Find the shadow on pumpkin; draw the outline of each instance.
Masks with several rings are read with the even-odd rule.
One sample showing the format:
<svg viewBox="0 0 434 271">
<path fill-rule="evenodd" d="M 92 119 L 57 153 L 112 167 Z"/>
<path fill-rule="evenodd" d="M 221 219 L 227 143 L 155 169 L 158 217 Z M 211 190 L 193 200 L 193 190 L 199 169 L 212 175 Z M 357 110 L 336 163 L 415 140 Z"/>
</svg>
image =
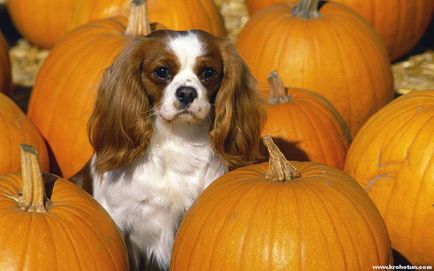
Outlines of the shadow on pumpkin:
<svg viewBox="0 0 434 271">
<path fill-rule="evenodd" d="M 43 181 L 44 179 L 45 189 L 46 195 L 48 199 L 51 199 L 52 194 L 56 180 L 61 177 L 52 174 L 46 173 L 42 173 Z"/>
<path fill-rule="evenodd" d="M 396 250 L 394 249 L 392 249 L 394 261 L 394 265 L 414 265 L 411 262 Z"/>
<path fill-rule="evenodd" d="M 56 175 L 61 176 L 63 176 L 59 165 L 56 159 L 52 149 L 50 145 L 44 137 L 44 141 L 46 146 L 49 159 L 49 172 Z"/>
<path fill-rule="evenodd" d="M 308 154 L 298 146 L 301 142 L 293 141 L 288 141 L 282 138 L 278 137 L 272 137 L 272 138 L 274 142 L 282 152 L 285 156 L 287 160 L 300 161 L 312 161 L 309 158 Z M 267 162 L 269 157 L 266 148 L 261 139 L 259 146 L 260 158 L 257 160 L 260 162 Z"/>
</svg>

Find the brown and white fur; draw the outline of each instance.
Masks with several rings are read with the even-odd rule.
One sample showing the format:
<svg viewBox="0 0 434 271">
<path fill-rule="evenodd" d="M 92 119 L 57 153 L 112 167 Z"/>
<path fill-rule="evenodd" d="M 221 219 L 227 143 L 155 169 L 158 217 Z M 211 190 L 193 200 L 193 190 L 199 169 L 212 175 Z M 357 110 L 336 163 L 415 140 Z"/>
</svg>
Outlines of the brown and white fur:
<svg viewBox="0 0 434 271">
<path fill-rule="evenodd" d="M 131 269 L 143 268 L 143 264 L 152 265 L 163 270 L 169 267 L 172 246 L 178 225 L 182 217 L 202 191 L 213 181 L 229 169 L 252 163 L 255 158 L 264 114 L 260 97 L 255 87 L 255 82 L 231 42 L 224 38 L 214 37 L 202 31 L 187 31 L 179 32 L 166 30 L 153 32 L 147 36 L 133 38 L 110 67 L 106 70 L 98 91 L 94 112 L 89 122 L 90 139 L 95 153 L 90 163 L 90 173 L 94 196 L 109 213 L 123 234 L 129 250 Z"/>
</svg>

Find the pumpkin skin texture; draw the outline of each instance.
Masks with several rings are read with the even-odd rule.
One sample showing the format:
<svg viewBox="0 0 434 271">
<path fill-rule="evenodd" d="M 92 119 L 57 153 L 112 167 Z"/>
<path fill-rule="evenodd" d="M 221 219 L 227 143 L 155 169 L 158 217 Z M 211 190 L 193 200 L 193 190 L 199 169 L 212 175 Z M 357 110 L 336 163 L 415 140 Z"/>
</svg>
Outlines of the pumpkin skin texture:
<svg viewBox="0 0 434 271">
<path fill-rule="evenodd" d="M 65 33 L 75 28 L 79 25 L 89 21 L 117 15 L 121 13 L 125 5 L 128 5 L 128 1 L 122 0 L 64 0 L 60 1 L 42 0 L 35 1 L 19 0 L 10 0 L 8 3 L 8 9 L 15 26 L 22 35 L 32 43 L 41 48 L 49 49 L 64 36 Z M 128 12 L 125 9 L 124 13 Z"/>
<path fill-rule="evenodd" d="M 250 15 L 254 15 L 255 14 L 262 9 L 271 5 L 271 4 L 278 3 L 284 3 L 289 1 L 279 0 L 246 0 L 246 4 L 248 11 Z M 291 1 L 294 2 L 296 1 Z"/>
<path fill-rule="evenodd" d="M 258 81 L 265 81 L 269 72 L 275 70 L 279 73 L 285 85 L 312 90 L 322 95 L 334 105 L 347 124 L 353 137 L 365 121 L 374 113 L 392 99 L 394 94 L 392 74 L 386 50 L 378 34 L 353 11 L 341 4 L 326 2 L 317 13 L 308 18 L 293 14 L 293 4 L 287 3 L 278 3 L 263 10 L 251 18 L 239 35 L 237 45 L 241 55 Z M 310 1 L 303 0 L 302 4 Z M 318 10 L 312 9 L 312 13 Z"/>
<path fill-rule="evenodd" d="M 43 0 L 34 1 L 22 0 L 10 0 L 8 3 L 10 13 L 14 22 L 21 34 L 34 44 L 40 47 L 49 49 L 53 47 L 67 32 L 74 29 L 83 24 L 100 19 L 120 15 L 127 15 L 130 0 L 66 0 L 61 1 Z M 193 29 L 201 29 L 212 33 L 216 35 L 225 35 L 225 30 L 223 22 L 217 8 L 212 0 L 147 0 L 147 7 L 149 18 L 152 22 L 157 22 L 170 28 L 178 30 Z"/>
<path fill-rule="evenodd" d="M 409 51 L 418 42 L 425 32 L 429 24 L 434 3 L 432 0 L 415 0 L 409 1 L 403 0 L 395 1 L 373 0 L 333 0 L 331 1 L 339 2 L 348 6 L 355 10 L 374 26 L 383 39 L 388 50 L 391 60 L 395 60 Z"/>
<path fill-rule="evenodd" d="M 200 29 L 217 36 L 222 36 L 226 34 L 226 30 L 224 24 L 222 16 L 220 14 L 218 9 L 213 0 L 147 0 L 147 8 L 149 16 L 149 20 L 151 23 L 156 22 L 167 27 L 167 28 L 175 30 L 181 30 Z"/>
<path fill-rule="evenodd" d="M 391 254 L 390 243 L 384 223 L 375 206 L 360 186 L 351 178 L 339 170 L 311 162 L 290 162 L 301 175 L 289 181 L 275 182 L 265 179 L 269 167 L 268 163 L 257 164 L 237 169 L 222 176 L 212 183 L 199 197 L 184 217 L 177 234 L 172 255 L 171 270 L 240 270 L 308 270 L 345 270 L 368 270 L 374 265 L 388 264 Z"/>
<path fill-rule="evenodd" d="M 8 45 L 2 33 L 0 31 L 0 92 L 10 95 L 12 91 L 12 83 L 10 67 L 10 61 L 8 51 Z"/>
<path fill-rule="evenodd" d="M 273 85 L 270 86 L 260 85 L 262 92 L 265 97 L 270 96 L 267 106 L 267 119 L 262 129 L 261 135 L 268 135 L 272 136 L 275 143 L 284 154 L 287 159 L 299 161 L 312 161 L 322 163 L 329 166 L 343 169 L 346 155 L 351 139 L 350 133 L 344 121 L 331 103 L 321 96 L 311 91 L 295 88 L 286 88 L 287 93 L 278 94 L 280 102 L 270 102 L 273 96 Z"/>
<path fill-rule="evenodd" d="M 350 147 L 345 167 L 345 171 L 359 182 L 366 190 L 377 206 L 387 225 L 393 247 L 413 263 L 419 265 L 434 265 L 434 233 L 433 229 L 434 221 L 434 114 L 434 90 L 420 91 L 401 96 L 375 114 L 362 128 Z"/>
<path fill-rule="evenodd" d="M 40 162 L 41 168 L 45 171 L 47 171 L 49 166 L 48 156 L 45 143 L 37 128 L 33 124 L 14 102 L 3 94 L 0 92 L 0 170 L 0 174 L 4 174 L 14 172 L 18 172 L 20 168 L 20 155 L 19 148 L 20 144 L 30 144 L 36 147 L 40 154 Z"/>
<path fill-rule="evenodd" d="M 49 201 L 45 201 L 43 208 L 37 208 L 37 204 L 33 204 L 28 208 L 23 208 L 22 204 L 15 201 L 23 199 L 18 195 L 23 191 L 24 198 L 24 174 L 12 174 L 0 176 L 0 216 L 4 218 L 0 222 L 0 241 L 1 245 L 0 256 L 0 270 L 30 270 L 34 271 L 51 270 L 128 270 L 128 259 L 124 242 L 116 226 L 108 214 L 92 197 L 69 181 L 52 175 L 44 175 L 46 180 L 52 180 L 46 186 L 54 185 Z M 45 192 L 43 188 L 40 192 Z M 36 187 L 40 187 L 33 183 Z"/>
</svg>

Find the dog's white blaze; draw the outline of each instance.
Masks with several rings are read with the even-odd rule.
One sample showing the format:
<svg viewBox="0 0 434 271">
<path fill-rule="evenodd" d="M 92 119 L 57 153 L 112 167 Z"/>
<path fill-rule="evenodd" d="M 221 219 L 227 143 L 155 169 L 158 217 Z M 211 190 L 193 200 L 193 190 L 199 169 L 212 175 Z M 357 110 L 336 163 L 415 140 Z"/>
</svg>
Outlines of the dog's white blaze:
<svg viewBox="0 0 434 271">
<path fill-rule="evenodd" d="M 194 88 L 197 92 L 197 97 L 194 102 L 190 105 L 189 109 L 198 119 L 202 120 L 206 119 L 211 107 L 208 100 L 206 88 L 201 83 L 198 77 L 195 73 L 194 68 L 198 58 L 206 53 L 206 49 L 203 43 L 195 33 L 191 32 L 187 32 L 171 38 L 168 43 L 168 47 L 175 55 L 180 65 L 179 70 L 165 90 L 159 113 L 165 120 L 171 120 L 176 116 L 180 109 L 175 106 L 177 98 L 176 97 L 176 91 L 179 87 L 186 86 Z"/>
<path fill-rule="evenodd" d="M 172 38 L 169 42 L 169 47 L 175 54 L 180 62 L 181 66 L 181 71 L 186 70 L 191 70 L 192 72 L 197 57 L 198 57 L 204 54 L 204 50 L 203 45 L 196 34 L 189 32 L 189 33 Z"/>
</svg>

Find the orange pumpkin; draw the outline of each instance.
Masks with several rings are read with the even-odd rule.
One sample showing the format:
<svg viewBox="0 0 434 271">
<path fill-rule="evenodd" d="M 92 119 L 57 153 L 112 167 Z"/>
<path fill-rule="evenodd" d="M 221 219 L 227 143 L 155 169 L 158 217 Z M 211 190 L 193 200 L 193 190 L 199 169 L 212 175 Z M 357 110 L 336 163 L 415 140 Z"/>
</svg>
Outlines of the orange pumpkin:
<svg viewBox="0 0 434 271">
<path fill-rule="evenodd" d="M 434 265 L 434 158 L 434 90 L 410 93 L 398 98 L 375 114 L 362 128 L 350 147 L 345 167 L 345 171 L 359 182 L 366 190 L 377 206 L 385 221 L 390 235 L 393 247 L 410 260 L 413 264 L 422 265 Z"/>
<path fill-rule="evenodd" d="M 7 219 L 0 219 L 0 270 L 33 270 L 37 271 L 48 270 L 128 270 L 128 258 L 122 236 L 106 211 L 88 194 L 70 182 L 52 175 L 42 175 L 38 165 L 37 151 L 29 145 L 23 145 L 21 149 L 22 163 L 22 174 L 0 175 L 0 216 Z M 43 181 L 51 181 L 46 185 L 50 192 L 49 200 L 46 196 L 46 188 Z"/>
<path fill-rule="evenodd" d="M 262 91 L 265 95 L 269 95 L 267 110 L 267 119 L 262 130 L 262 135 L 270 135 L 287 158 L 291 160 L 302 161 L 310 161 L 319 162 L 336 168 L 343 169 L 347 150 L 349 145 L 351 135 L 342 118 L 333 106 L 325 99 L 321 96 L 311 91 L 295 88 L 285 88 L 276 72 L 272 72 L 268 79 L 269 83 L 268 87 L 262 86 Z"/>
<path fill-rule="evenodd" d="M 373 265 L 388 265 L 391 258 L 390 242 L 385 225 L 377 209 L 366 193 L 353 179 L 339 170 L 312 162 L 287 162 L 276 146 L 272 146 L 269 138 L 265 142 L 270 151 L 270 164 L 264 163 L 236 169 L 224 175 L 211 184 L 199 197 L 184 217 L 177 234 L 172 254 L 171 270 L 236 270 L 240 271 L 265 270 L 370 270 Z"/>
<path fill-rule="evenodd" d="M 416 44 L 425 32 L 429 24 L 434 3 L 432 0 L 391 1 L 377 0 L 330 0 L 334 2 L 339 2 L 348 6 L 355 10 L 367 20 L 376 29 L 383 39 L 388 50 L 391 59 L 394 60 L 406 53 Z M 282 0 L 245 0 L 250 14 L 254 14 L 260 10 L 274 3 L 278 3 L 289 2 Z"/>
<path fill-rule="evenodd" d="M 11 16 L 20 33 L 31 42 L 40 47 L 47 48 L 51 48 L 69 31 L 85 23 L 121 14 L 124 15 L 128 14 L 128 7 L 130 0 L 64 0 L 60 1 L 44 0 L 33 1 L 23 0 L 8 0 L 8 5 Z M 212 0 L 147 0 L 147 5 L 149 13 L 149 17 L 151 21 L 160 23 L 170 28 L 180 30 L 196 28 L 205 30 L 217 35 L 224 35 L 225 31 L 222 19 L 217 8 Z"/>
<path fill-rule="evenodd" d="M 28 115 L 41 132 L 51 149 L 60 171 L 58 173 L 65 177 L 69 177 L 78 172 L 91 157 L 92 149 L 88 139 L 87 130 L 87 123 L 93 109 L 96 92 L 99 83 L 102 78 L 102 73 L 112 62 L 126 44 L 130 36 L 143 34 L 141 32 L 133 33 L 137 30 L 147 31 L 148 27 L 146 20 L 134 15 L 143 10 L 144 5 L 138 5 L 131 14 L 129 27 L 127 30 L 127 20 L 122 17 L 114 17 L 87 24 L 66 35 L 64 39 L 53 48 L 38 73 L 29 104 Z"/>
<path fill-rule="evenodd" d="M 14 102 L 4 95 L 0 93 L 0 170 L 0 174 L 15 172 L 20 171 L 20 162 L 19 145 L 24 143 L 35 145 L 40 154 L 41 166 L 44 171 L 47 171 L 49 165 L 47 152 L 45 143 L 39 132 L 33 124 Z"/>
<path fill-rule="evenodd" d="M 10 95 L 12 91 L 12 84 L 10 66 L 10 61 L 8 51 L 8 45 L 2 33 L 0 31 L 0 93 L 2 92 L 7 94 Z"/>
<path fill-rule="evenodd" d="M 257 80 L 264 81 L 271 70 L 276 70 L 280 75 L 285 85 L 313 90 L 323 96 L 332 103 L 343 117 L 354 137 L 362 124 L 374 113 L 392 99 L 394 94 L 392 73 L 387 54 L 380 37 L 373 29 L 353 11 L 342 4 L 327 2 L 318 9 L 318 0 L 302 0 L 299 4 L 295 5 L 287 3 L 275 4 L 265 9 L 251 18 L 238 37 L 237 45 L 241 55 L 247 63 Z"/>
<path fill-rule="evenodd" d="M 403 55 L 413 48 L 423 35 L 428 27 L 432 14 L 432 10 L 434 6 L 434 1 L 430 0 L 393 1 L 375 0 L 331 0 L 347 5 L 355 10 L 374 26 L 384 40 L 391 59 L 394 60 Z"/>
<path fill-rule="evenodd" d="M 246 4 L 249 14 L 253 15 L 262 9 L 271 5 L 275 3 L 285 3 L 290 1 L 280 0 L 246 0 Z M 295 2 L 295 0 L 294 1 L 291 2 Z"/>
<path fill-rule="evenodd" d="M 92 3 L 88 0 L 64 0 L 60 1 L 44 0 L 33 1 L 23 0 L 8 0 L 7 4 L 10 15 L 14 24 L 22 35 L 32 43 L 39 47 L 49 49 L 64 36 L 65 33 L 81 24 L 85 23 L 89 21 L 112 16 L 123 13 L 127 13 L 122 9 L 129 3 L 125 0 L 93 0 Z"/>
<path fill-rule="evenodd" d="M 213 0 L 146 0 L 149 13 L 149 22 L 157 22 L 165 26 L 170 29 L 177 30 L 184 30 L 199 29 L 204 30 L 216 36 L 222 36 L 226 34 L 226 30 L 224 24 L 222 16 L 220 14 L 218 9 Z"/>
</svg>

